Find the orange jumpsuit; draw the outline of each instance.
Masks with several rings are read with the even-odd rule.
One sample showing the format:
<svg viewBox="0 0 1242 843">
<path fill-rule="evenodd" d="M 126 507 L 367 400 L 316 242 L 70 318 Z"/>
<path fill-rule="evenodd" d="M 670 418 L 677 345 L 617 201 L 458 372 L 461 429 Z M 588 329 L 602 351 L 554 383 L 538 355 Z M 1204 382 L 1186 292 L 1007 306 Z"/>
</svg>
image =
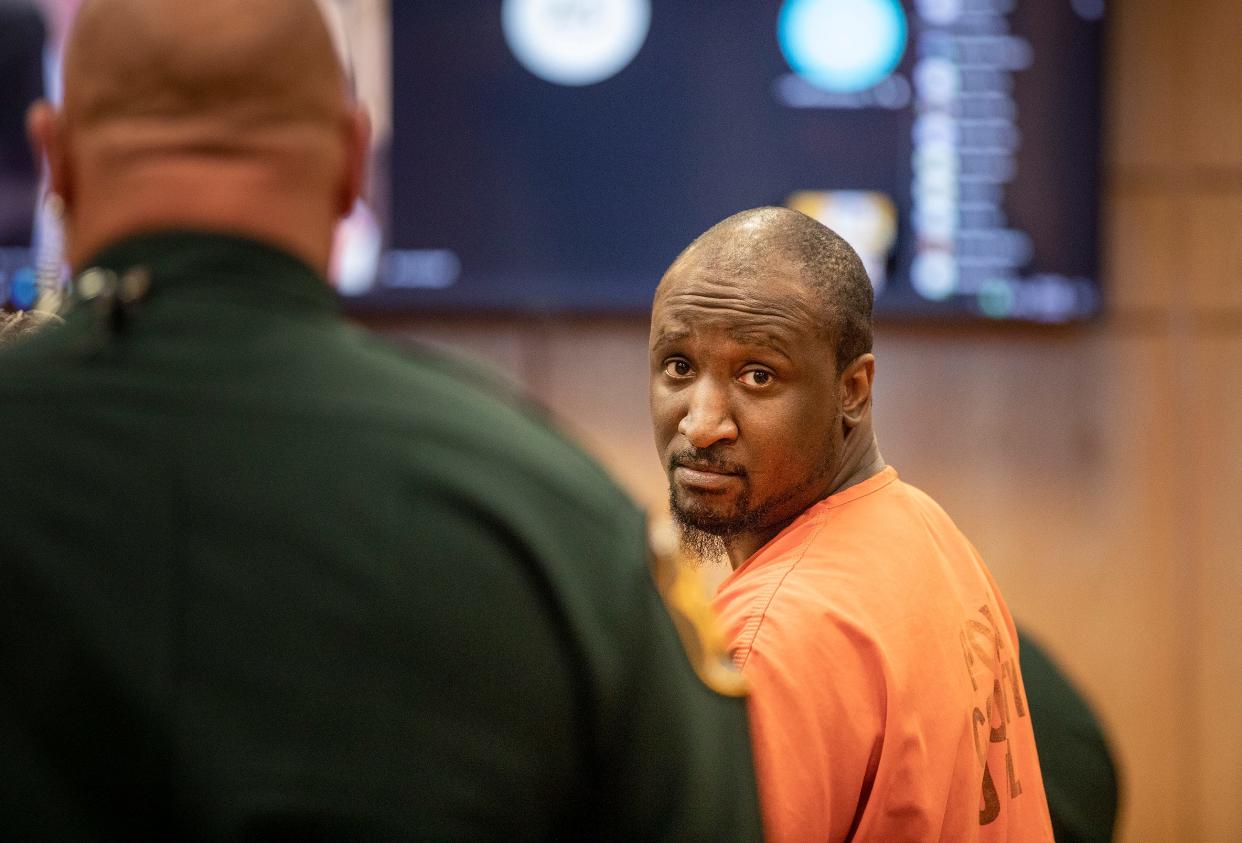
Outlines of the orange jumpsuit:
<svg viewBox="0 0 1242 843">
<path fill-rule="evenodd" d="M 752 683 L 751 722 L 766 832 L 775 841 L 873 840 L 882 841 L 1052 841 L 1051 827 L 1017 655 L 1017 637 L 1010 614 L 978 553 L 935 502 L 888 469 L 811 507 L 739 567 L 720 586 L 715 602 L 735 661 Z"/>
</svg>

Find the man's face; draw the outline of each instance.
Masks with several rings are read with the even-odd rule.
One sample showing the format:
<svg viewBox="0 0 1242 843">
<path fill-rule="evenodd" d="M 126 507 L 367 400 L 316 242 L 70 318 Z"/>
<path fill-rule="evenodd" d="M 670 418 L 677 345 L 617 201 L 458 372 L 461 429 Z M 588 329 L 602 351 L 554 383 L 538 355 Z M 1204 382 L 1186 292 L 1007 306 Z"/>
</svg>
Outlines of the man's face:
<svg viewBox="0 0 1242 843">
<path fill-rule="evenodd" d="M 657 446 L 669 478 L 673 514 L 685 525 L 723 537 L 778 530 L 812 504 L 828 495 L 840 465 L 843 446 L 842 411 L 833 349 L 819 304 L 791 261 L 769 256 L 745 278 L 722 275 L 688 255 L 666 277 L 653 306 L 650 346 L 650 402 Z"/>
</svg>

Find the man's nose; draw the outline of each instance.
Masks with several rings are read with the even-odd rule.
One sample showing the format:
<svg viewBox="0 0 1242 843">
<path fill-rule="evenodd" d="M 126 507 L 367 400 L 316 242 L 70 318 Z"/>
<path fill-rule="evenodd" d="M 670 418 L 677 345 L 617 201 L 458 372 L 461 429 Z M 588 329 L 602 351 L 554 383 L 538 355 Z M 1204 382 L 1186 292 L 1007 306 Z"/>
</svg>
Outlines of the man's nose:
<svg viewBox="0 0 1242 843">
<path fill-rule="evenodd" d="M 729 401 L 728 390 L 701 378 L 691 389 L 687 410 L 678 425 L 678 432 L 685 437 L 694 448 L 704 449 L 721 442 L 730 443 L 736 440 L 738 432 Z"/>
</svg>

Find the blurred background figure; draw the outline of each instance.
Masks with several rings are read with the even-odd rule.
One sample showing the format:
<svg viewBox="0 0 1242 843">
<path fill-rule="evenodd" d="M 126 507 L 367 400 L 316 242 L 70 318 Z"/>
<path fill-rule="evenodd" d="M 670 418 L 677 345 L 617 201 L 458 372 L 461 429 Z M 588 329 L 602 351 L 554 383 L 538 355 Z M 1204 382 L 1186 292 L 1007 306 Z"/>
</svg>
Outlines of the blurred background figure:
<svg viewBox="0 0 1242 843">
<path fill-rule="evenodd" d="M 1113 839 L 1119 803 L 1119 780 L 1112 749 L 1095 712 L 1052 657 L 1019 626 L 1021 665 L 1056 843 L 1106 843 Z"/>
</svg>

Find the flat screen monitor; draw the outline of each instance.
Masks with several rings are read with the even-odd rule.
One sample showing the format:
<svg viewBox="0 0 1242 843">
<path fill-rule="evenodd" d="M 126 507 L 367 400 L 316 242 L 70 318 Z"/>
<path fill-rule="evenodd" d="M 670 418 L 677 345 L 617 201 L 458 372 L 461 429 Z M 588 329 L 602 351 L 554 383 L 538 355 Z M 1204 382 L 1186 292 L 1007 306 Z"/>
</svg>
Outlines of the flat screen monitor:
<svg viewBox="0 0 1242 843">
<path fill-rule="evenodd" d="M 1102 0 L 1023 2 L 1016 0 L 727 0 L 424 0 L 391 3 L 389 134 L 381 149 L 377 206 L 384 249 L 373 276 L 344 287 L 353 308 L 360 311 L 643 312 L 664 269 L 698 233 L 736 211 L 762 205 L 788 205 L 820 219 L 853 243 L 870 271 L 881 317 L 1064 322 L 1088 318 L 1100 310 L 1098 248 Z"/>
<path fill-rule="evenodd" d="M 349 310 L 359 313 L 643 313 L 665 268 L 694 237 L 732 212 L 763 205 L 789 205 L 821 220 L 854 244 L 869 269 L 880 317 L 941 320 L 986 319 L 1060 323 L 1092 317 L 1101 307 L 1098 248 L 1101 57 L 1104 0 L 593 0 L 322 0 L 375 124 L 375 162 L 367 199 L 340 228 L 332 271 Z M 7 306 L 29 306 L 32 289 L 31 172 L 22 171 L 24 189 L 0 193 L 0 217 L 22 222 L 0 237 L 0 288 Z M 29 91 L 8 107 L 15 131 L 0 134 L 0 169 L 19 170 L 28 159 L 18 127 Z M 39 263 L 56 240 L 45 230 Z M 32 52 L 20 64 L 38 68 Z"/>
</svg>

